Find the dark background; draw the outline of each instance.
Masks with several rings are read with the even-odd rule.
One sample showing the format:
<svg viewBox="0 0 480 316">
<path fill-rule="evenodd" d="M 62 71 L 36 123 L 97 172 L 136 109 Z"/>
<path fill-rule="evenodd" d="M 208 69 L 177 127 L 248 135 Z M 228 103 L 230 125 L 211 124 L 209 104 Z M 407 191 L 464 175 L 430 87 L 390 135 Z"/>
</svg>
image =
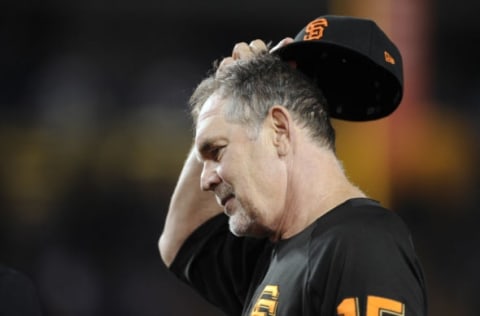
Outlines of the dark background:
<svg viewBox="0 0 480 316">
<path fill-rule="evenodd" d="M 260 38 L 275 43 L 287 35 L 293 36 L 310 20 L 322 14 L 344 12 L 328 1 L 243 1 L 231 2 L 216 0 L 189 2 L 180 0 L 64 1 L 4 1 L 0 2 L 0 262 L 26 273 L 37 287 L 46 315 L 218 315 L 208 304 L 170 275 L 161 262 L 157 246 L 170 196 L 190 143 L 191 129 L 186 102 L 192 90 L 216 59 L 229 55 L 235 42 Z M 419 108 L 423 111 L 400 112 L 401 119 L 388 121 L 365 140 L 364 151 L 386 130 L 396 135 L 388 144 L 387 173 L 375 173 L 355 180 L 368 188 L 374 177 L 383 178 L 389 189 L 379 195 L 406 220 L 411 229 L 424 265 L 429 286 L 431 315 L 477 315 L 480 307 L 476 296 L 480 291 L 479 212 L 479 175 L 480 63 L 478 59 L 480 51 L 480 1 L 405 1 L 405 6 L 424 3 L 420 17 L 428 20 L 427 29 L 429 67 L 425 69 L 426 93 L 416 105 L 415 95 L 406 97 L 406 108 Z M 397 19 L 394 12 L 388 16 L 392 31 L 407 28 L 414 22 L 408 18 Z M 415 73 L 406 73 L 406 82 L 414 82 Z M 371 12 L 375 17 L 375 3 L 370 0 Z M 355 158 L 345 154 L 346 165 Z M 352 173 L 362 168 L 352 163 Z"/>
</svg>

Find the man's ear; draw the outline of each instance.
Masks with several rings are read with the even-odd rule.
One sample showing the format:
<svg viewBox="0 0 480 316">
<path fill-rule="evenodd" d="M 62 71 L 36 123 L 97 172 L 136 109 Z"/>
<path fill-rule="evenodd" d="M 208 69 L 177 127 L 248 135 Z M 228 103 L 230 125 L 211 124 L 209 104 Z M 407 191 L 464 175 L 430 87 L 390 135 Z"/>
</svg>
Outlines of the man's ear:
<svg viewBox="0 0 480 316">
<path fill-rule="evenodd" d="M 271 126 L 273 130 L 273 143 L 277 149 L 279 156 L 285 156 L 290 148 L 291 135 L 292 131 L 292 118 L 288 110 L 284 106 L 276 105 L 271 107 L 269 111 L 269 115 L 271 119 Z"/>
</svg>

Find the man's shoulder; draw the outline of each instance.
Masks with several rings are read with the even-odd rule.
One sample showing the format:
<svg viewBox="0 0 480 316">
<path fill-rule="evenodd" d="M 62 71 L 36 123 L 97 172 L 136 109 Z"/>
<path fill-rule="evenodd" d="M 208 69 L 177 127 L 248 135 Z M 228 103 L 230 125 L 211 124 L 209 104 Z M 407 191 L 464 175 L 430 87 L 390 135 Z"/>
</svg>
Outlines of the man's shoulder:
<svg viewBox="0 0 480 316">
<path fill-rule="evenodd" d="M 311 235 L 312 240 L 316 240 L 320 239 L 323 243 L 330 241 L 340 242 L 343 241 L 356 241 L 356 243 L 360 243 L 364 241 L 374 242 L 387 236 L 394 236 L 400 238 L 408 237 L 409 232 L 403 221 L 397 213 L 383 206 L 379 202 L 366 198 L 355 198 L 344 202 L 321 217 L 315 223 Z"/>
</svg>

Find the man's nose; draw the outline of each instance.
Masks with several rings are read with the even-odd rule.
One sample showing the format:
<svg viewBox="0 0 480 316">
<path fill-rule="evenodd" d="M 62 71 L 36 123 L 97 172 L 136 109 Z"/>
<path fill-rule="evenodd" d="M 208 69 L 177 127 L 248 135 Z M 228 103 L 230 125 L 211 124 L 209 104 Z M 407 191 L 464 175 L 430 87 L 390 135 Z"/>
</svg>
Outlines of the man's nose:
<svg viewBox="0 0 480 316">
<path fill-rule="evenodd" d="M 217 185 L 221 182 L 221 178 L 219 176 L 216 167 L 217 169 L 217 164 L 212 161 L 205 161 L 203 167 L 203 169 L 201 175 L 201 189 L 205 191 L 214 190 Z"/>
</svg>

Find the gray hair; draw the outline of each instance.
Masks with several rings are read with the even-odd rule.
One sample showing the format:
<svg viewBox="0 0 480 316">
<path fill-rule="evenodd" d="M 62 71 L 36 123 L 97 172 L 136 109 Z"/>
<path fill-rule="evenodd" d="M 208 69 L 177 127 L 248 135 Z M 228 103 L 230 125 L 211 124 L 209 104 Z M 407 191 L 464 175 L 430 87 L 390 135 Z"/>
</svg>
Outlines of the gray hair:
<svg viewBox="0 0 480 316">
<path fill-rule="evenodd" d="M 276 56 L 268 53 L 263 53 L 248 59 L 238 61 L 215 74 L 215 71 L 198 85 L 190 99 L 191 113 L 195 123 L 202 106 L 211 95 L 215 93 L 224 99 L 228 101 L 225 106 L 225 116 L 228 121 L 243 124 L 249 127 L 253 135 L 258 134 L 259 129 L 272 105 L 282 105 L 290 111 L 294 120 L 308 130 L 310 136 L 321 144 L 335 151 L 335 132 L 331 124 L 328 114 L 326 101 L 321 90 L 306 77 Z"/>
</svg>

